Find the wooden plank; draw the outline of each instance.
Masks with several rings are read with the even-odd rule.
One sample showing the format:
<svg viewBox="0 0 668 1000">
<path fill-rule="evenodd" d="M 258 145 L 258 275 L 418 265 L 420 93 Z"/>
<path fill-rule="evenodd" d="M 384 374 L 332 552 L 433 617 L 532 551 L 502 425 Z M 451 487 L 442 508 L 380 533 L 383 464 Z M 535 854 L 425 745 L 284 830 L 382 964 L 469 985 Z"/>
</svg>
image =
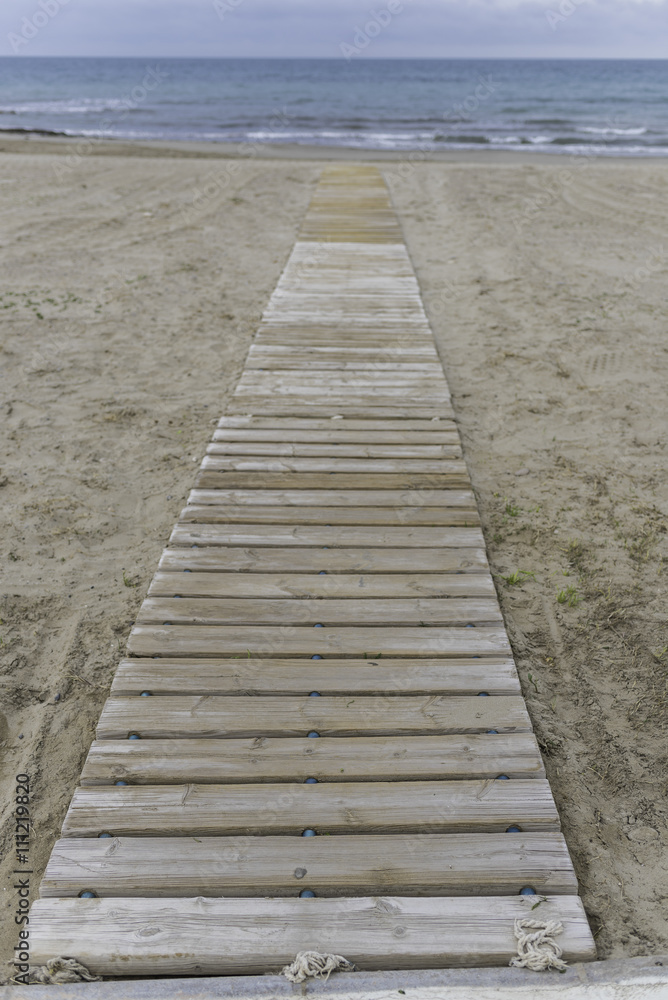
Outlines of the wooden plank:
<svg viewBox="0 0 668 1000">
<path fill-rule="evenodd" d="M 439 361 L 431 363 L 425 361 L 407 360 L 393 362 L 382 360 L 387 356 L 379 351 L 377 360 L 352 360 L 343 358 L 315 359 L 307 353 L 300 352 L 296 350 L 285 357 L 270 357 L 259 354 L 246 360 L 246 370 L 264 371 L 299 370 L 303 372 L 346 371 L 379 371 L 383 372 L 408 371 L 417 374 L 432 374 L 442 370 Z"/>
<path fill-rule="evenodd" d="M 164 550 L 160 560 L 160 570 L 174 572 L 230 572 L 245 571 L 253 573 L 277 572 L 282 573 L 319 573 L 336 574 L 341 572 L 380 573 L 414 573 L 422 571 L 426 575 L 432 573 L 480 573 L 488 569 L 484 548 L 435 548 L 431 549 L 405 548 L 384 549 L 374 548 L 299 548 L 291 547 L 251 548 L 229 547 L 222 555 L 219 548 L 195 547 L 171 548 Z"/>
<path fill-rule="evenodd" d="M 226 471 L 283 473 L 287 472 L 306 473 L 362 473 L 371 475 L 388 473 L 451 474 L 466 475 L 466 465 L 459 459 L 394 459 L 315 457 L 230 456 L 213 454 L 205 454 L 200 467 L 204 471 Z"/>
<path fill-rule="evenodd" d="M 388 892 L 409 896 L 492 896 L 517 895 L 527 884 L 541 894 L 577 895 L 577 882 L 563 836 L 557 833 L 467 834 L 452 835 L 325 837 L 160 838 L 64 839 L 56 843 L 40 886 L 40 897 L 76 897 L 87 887 L 102 897 L 224 897 L 293 896 L 306 886 L 320 896 L 376 895 Z"/>
<path fill-rule="evenodd" d="M 398 508 L 409 515 L 413 507 L 432 510 L 435 514 L 441 509 L 450 510 L 460 508 L 477 512 L 474 494 L 469 490 L 291 490 L 195 490 L 190 491 L 188 505 L 227 505 L 235 507 L 249 506 L 338 507 L 352 507 L 376 509 Z"/>
<path fill-rule="evenodd" d="M 243 429 L 264 429 L 286 431 L 304 430 L 311 431 L 336 431 L 391 432 L 433 432 L 451 428 L 455 425 L 452 419 L 441 418 L 433 419 L 417 419 L 408 417 L 400 419 L 353 418 L 348 415 L 334 418 L 276 417 L 271 418 L 257 414 L 233 415 L 227 414 L 218 421 L 218 428 Z"/>
<path fill-rule="evenodd" d="M 412 548 L 484 548 L 484 540 L 480 528 L 450 527 L 359 526 L 258 525 L 251 524 L 177 524 L 171 533 L 170 544 L 177 546 L 244 546 L 315 547 L 322 549 L 335 547 Z"/>
<path fill-rule="evenodd" d="M 503 623 L 496 598 L 445 598 L 423 597 L 374 599 L 353 592 L 346 597 L 304 598 L 299 599 L 229 598 L 151 597 L 144 600 L 136 618 L 137 624 L 208 625 L 286 625 L 295 624 L 316 626 L 343 625 L 455 625 L 464 626 L 470 623 L 491 625 Z"/>
<path fill-rule="evenodd" d="M 251 395 L 242 397 L 232 397 L 227 408 L 229 414 L 247 414 L 251 412 L 269 417 L 289 416 L 296 417 L 325 417 L 330 418 L 339 415 L 344 408 L 348 416 L 378 420 L 386 418 L 416 417 L 454 419 L 454 411 L 449 404 L 440 403 L 436 406 L 427 406 L 415 403 L 411 404 L 407 401 L 390 403 L 379 398 L 371 405 L 366 399 L 360 403 L 340 397 L 331 397 L 325 402 L 320 399 L 294 399 L 286 400 L 270 396 Z"/>
<path fill-rule="evenodd" d="M 450 410 L 449 395 L 444 386 L 419 384 L 413 382 L 395 386 L 351 385 L 340 385 L 334 377 L 340 372 L 324 373 L 333 375 L 328 386 L 321 378 L 320 384 L 310 384 L 316 373 L 307 376 L 301 372 L 302 383 L 285 380 L 282 385 L 271 379 L 269 372 L 258 372 L 262 380 L 255 383 L 239 383 L 233 397 L 237 403 L 249 399 L 266 400 L 269 406 L 279 402 L 282 406 L 297 404 L 306 406 L 331 404 L 370 407 L 407 407 L 410 413 L 411 403 L 406 397 L 408 393 L 413 396 L 412 407 L 418 399 L 421 408 L 436 408 L 442 405 Z"/>
<path fill-rule="evenodd" d="M 402 507 L 374 508 L 336 506 L 332 507 L 305 507 L 245 505 L 237 507 L 233 505 L 211 504 L 201 506 L 192 504 L 182 510 L 179 521 L 183 523 L 232 523 L 324 525 L 350 525 L 459 526 L 464 527 L 479 526 L 480 520 L 476 510 L 468 508 Z"/>
<path fill-rule="evenodd" d="M 375 370 L 347 372 L 312 372 L 306 380 L 301 369 L 290 369 L 278 372 L 269 371 L 245 370 L 238 384 L 238 389 L 266 389 L 271 386 L 272 391 L 314 395 L 331 391 L 335 394 L 351 391 L 352 395 L 377 391 L 382 395 L 398 395 L 407 390 L 424 393 L 428 396 L 438 394 L 439 398 L 449 395 L 443 371 L 440 367 L 436 373 L 413 373 L 401 370 L 388 372 Z"/>
<path fill-rule="evenodd" d="M 143 739 L 306 737 L 313 730 L 324 736 L 437 735 L 441 734 L 486 733 L 493 728 L 499 733 L 531 731 L 531 724 L 522 697 L 492 697 L 410 696 L 394 697 L 300 697 L 282 698 L 257 696 L 240 699 L 211 696 L 154 696 L 147 698 L 110 697 L 104 705 L 97 728 L 97 739 L 127 739 L 131 733 Z"/>
<path fill-rule="evenodd" d="M 211 455 L 250 456 L 338 458 L 443 459 L 461 459 L 461 447 L 457 444 L 448 445 L 438 444 L 419 445 L 381 444 L 341 444 L 332 442 L 319 444 L 288 442 L 280 444 L 276 442 L 233 442 L 215 441 L 207 446 L 207 454 Z"/>
<path fill-rule="evenodd" d="M 134 656 L 207 656 L 222 657 L 235 654 L 252 656 L 369 656 L 411 657 L 511 655 L 510 646 L 504 629 L 487 627 L 457 628 L 435 626 L 426 628 L 350 627 L 325 627 L 320 629 L 298 626 L 283 627 L 267 626 L 260 629 L 250 626 L 204 626 L 200 625 L 172 626 L 135 625 L 132 630 L 128 642 L 128 654 Z"/>
<path fill-rule="evenodd" d="M 216 660 L 152 659 L 122 659 L 112 682 L 112 695 L 136 696 L 147 690 L 154 695 L 194 694 L 207 695 L 308 695 L 314 689 L 324 696 L 361 694 L 386 696 L 417 694 L 477 695 L 484 691 L 490 695 L 520 695 L 520 687 L 513 659 L 464 659 L 376 660 L 298 659 L 252 660 L 248 659 Z"/>
<path fill-rule="evenodd" d="M 267 785 L 257 784 L 154 786 L 94 786 L 76 789 L 63 826 L 63 837 L 98 837 L 102 831 L 117 836 L 224 836 L 287 835 L 299 837 L 305 828 L 314 828 L 317 834 L 413 833 L 503 833 L 510 825 L 518 825 L 523 832 L 559 831 L 559 819 L 547 781 L 539 779 L 518 780 L 454 781 L 365 782 Z"/>
<path fill-rule="evenodd" d="M 200 489 L 232 489 L 245 491 L 261 489 L 284 490 L 315 490 L 319 489 L 360 491 L 377 490 L 414 490 L 417 496 L 425 492 L 455 489 L 471 490 L 471 484 L 467 472 L 425 475 L 412 473 L 396 474 L 330 473 L 326 475 L 321 473 L 250 472 L 201 470 L 197 476 L 195 486 Z"/>
<path fill-rule="evenodd" d="M 534 897 L 429 898 L 388 896 L 339 899 L 210 899 L 204 898 L 149 901 L 138 899 L 42 899 L 35 902 L 31 916 L 31 956 L 35 965 L 43 965 L 55 955 L 72 954 L 95 974 L 112 977 L 145 976 L 231 975 L 277 973 L 302 950 L 342 954 L 360 970 L 495 966 L 506 966 L 518 950 L 513 928 L 517 919 L 533 919 Z M 559 921 L 565 927 L 558 941 L 568 962 L 593 960 L 597 954 L 581 902 L 577 896 L 554 896 L 541 903 L 540 919 Z"/>
<path fill-rule="evenodd" d="M 225 470 L 259 472 L 313 472 L 330 473 L 334 472 L 379 474 L 409 472 L 425 474 L 442 474 L 446 473 L 466 474 L 466 465 L 459 459 L 396 459 L 316 457 L 262 456 L 242 456 L 206 454 L 201 463 L 202 470 Z"/>
<path fill-rule="evenodd" d="M 340 597 L 369 599 L 373 598 L 458 597 L 496 598 L 492 577 L 485 573 L 473 574 L 325 574 L 202 573 L 173 573 L 157 572 L 149 588 L 149 597 L 212 598 L 331 598 Z"/>
<path fill-rule="evenodd" d="M 304 428 L 300 429 L 244 428 L 217 428 L 214 434 L 214 441 L 259 442 L 270 442 L 279 443 L 284 441 L 310 443 L 334 442 L 339 445 L 348 444 L 422 445 L 459 444 L 459 434 L 454 423 L 451 430 L 413 431 L 386 430 L 351 430 L 344 428 L 338 431 L 336 422 L 333 429 L 324 430 Z"/>
<path fill-rule="evenodd" d="M 261 345 L 254 341 L 249 350 L 249 358 L 269 357 L 276 358 L 296 354 L 306 357 L 317 358 L 366 358 L 379 356 L 390 359 L 398 364 L 405 360 L 414 360 L 429 364 L 440 364 L 440 359 L 434 343 L 417 345 L 403 346 L 379 350 L 374 347 L 367 346 L 363 343 L 353 346 L 338 347 L 314 346 L 306 344 L 297 346 Z"/>
<path fill-rule="evenodd" d="M 545 778 L 545 772 L 533 733 L 491 735 L 481 734 L 402 737 L 270 738 L 212 740 L 208 739 L 156 740 L 101 740 L 93 743 L 82 772 L 81 785 L 110 785 L 122 779 L 132 785 L 261 783 L 304 782 L 309 776 L 323 782 L 399 781 L 404 780 L 493 779 L 502 773 L 513 779 Z"/>
</svg>

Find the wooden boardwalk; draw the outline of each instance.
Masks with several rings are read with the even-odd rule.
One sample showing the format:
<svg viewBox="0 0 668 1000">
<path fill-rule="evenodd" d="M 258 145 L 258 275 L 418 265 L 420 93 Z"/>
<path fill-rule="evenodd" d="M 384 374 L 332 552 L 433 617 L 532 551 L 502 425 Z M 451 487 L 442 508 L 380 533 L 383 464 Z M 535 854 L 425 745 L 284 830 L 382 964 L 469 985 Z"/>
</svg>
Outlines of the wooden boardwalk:
<svg viewBox="0 0 668 1000">
<path fill-rule="evenodd" d="M 591 960 L 594 947 L 500 614 L 445 378 L 409 258 L 383 180 L 373 167 L 340 166 L 325 171 L 289 261 L 267 308 L 227 415 L 222 418 L 133 629 L 85 767 L 30 916 L 33 961 L 69 954 L 102 976 L 217 975 L 274 971 L 305 949 L 341 953 L 364 970 L 507 964 L 517 947 L 512 928 L 518 916 L 562 920 L 565 958 Z"/>
</svg>

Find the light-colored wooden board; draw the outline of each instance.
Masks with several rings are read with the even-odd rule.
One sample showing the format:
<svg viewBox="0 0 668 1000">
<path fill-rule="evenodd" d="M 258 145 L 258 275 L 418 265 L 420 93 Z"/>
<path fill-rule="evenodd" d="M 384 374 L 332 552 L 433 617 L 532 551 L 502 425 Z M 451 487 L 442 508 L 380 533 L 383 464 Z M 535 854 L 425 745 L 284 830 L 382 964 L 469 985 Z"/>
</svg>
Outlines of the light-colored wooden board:
<svg viewBox="0 0 668 1000">
<path fill-rule="evenodd" d="M 298 370 L 306 372 L 343 371 L 347 372 L 358 371 L 380 371 L 384 372 L 407 371 L 416 374 L 433 374 L 441 370 L 440 361 L 432 362 L 409 360 L 394 362 L 384 360 L 388 356 L 379 351 L 377 356 L 379 360 L 351 360 L 344 357 L 337 360 L 335 358 L 315 360 L 311 354 L 296 351 L 284 357 L 268 357 L 261 355 L 249 358 L 246 363 L 246 370 L 266 371 Z"/>
<path fill-rule="evenodd" d="M 451 430 L 411 431 L 389 430 L 385 431 L 336 429 L 336 422 L 334 427 L 326 430 L 313 429 L 229 428 L 218 428 L 214 433 L 214 441 L 257 442 L 271 442 L 275 444 L 283 442 L 324 443 L 374 445 L 424 445 L 459 444 L 459 433 L 454 424 Z"/>
<path fill-rule="evenodd" d="M 495 591 L 491 576 L 483 573 L 441 574 L 297 574 L 225 573 L 173 573 L 157 572 L 149 588 L 149 597 L 214 598 L 355 598 L 359 599 L 388 598 L 444 597 L 495 598 Z"/>
<path fill-rule="evenodd" d="M 430 735 L 468 733 L 487 733 L 491 728 L 501 733 L 531 731 L 531 724 L 523 699 L 519 697 L 478 697 L 431 696 L 374 697 L 356 696 L 288 697 L 282 698 L 257 696 L 240 699 L 211 696 L 154 696 L 146 698 L 110 697 L 103 707 L 97 730 L 97 739 L 123 739 L 134 733 L 144 739 L 307 737 L 313 730 L 322 736 L 349 736 Z"/>
<path fill-rule="evenodd" d="M 403 548 L 384 549 L 376 548 L 296 548 L 292 547 L 252 548 L 227 547 L 223 554 L 218 547 L 165 548 L 160 560 L 160 570 L 174 572 L 231 572 L 242 571 L 258 573 L 272 572 L 287 573 L 319 573 L 323 571 L 332 574 L 343 572 L 378 573 L 477 573 L 489 571 L 483 548 L 435 548 L 431 549 Z"/>
<path fill-rule="evenodd" d="M 517 951 L 515 920 L 535 918 L 533 897 L 429 898 L 388 896 L 339 899 L 206 899 L 147 900 L 135 899 L 40 899 L 34 905 L 31 917 L 31 952 L 34 965 L 42 965 L 55 955 L 71 954 L 93 972 L 108 977 L 226 975 L 277 973 L 302 950 L 342 954 L 361 970 L 494 966 L 506 966 Z M 555 920 L 564 926 L 558 941 L 568 962 L 594 960 L 596 950 L 580 899 L 576 896 L 552 896 L 540 905 L 540 920 Z"/>
<path fill-rule="evenodd" d="M 145 598 L 135 620 L 140 624 L 207 625 L 298 625 L 386 625 L 390 626 L 413 625 L 449 625 L 464 626 L 469 623 L 495 625 L 503 622 L 496 598 L 442 598 L 426 597 L 373 599 L 353 593 L 347 597 L 303 598 L 299 599 L 155 597 Z"/>
<path fill-rule="evenodd" d="M 414 490 L 416 496 L 426 493 L 456 489 L 471 490 L 471 484 L 466 471 L 441 473 L 428 475 L 412 473 L 393 474 L 359 473 L 328 473 L 242 472 L 233 470 L 221 471 L 203 470 L 198 473 L 195 486 L 200 489 L 271 490 L 348 490 L 355 491 L 392 490 Z"/>
<path fill-rule="evenodd" d="M 352 418 L 349 414 L 336 418 L 268 417 L 258 414 L 243 414 L 235 415 L 225 414 L 218 422 L 218 428 L 249 429 L 262 429 L 286 431 L 292 432 L 297 430 L 312 431 L 334 431 L 338 432 L 346 430 L 368 432 L 430 432 L 446 430 L 456 426 L 452 419 L 440 418 L 433 419 L 429 418 L 416 419 L 411 417 L 399 419 Z"/>
<path fill-rule="evenodd" d="M 306 377 L 300 369 L 289 369 L 277 372 L 271 371 L 245 370 L 238 384 L 239 389 L 266 389 L 270 386 L 273 391 L 314 395 L 331 391 L 335 394 L 351 391 L 352 395 L 378 392 L 382 395 L 395 395 L 409 390 L 429 396 L 437 395 L 439 399 L 449 395 L 443 371 L 440 367 L 435 373 L 421 372 L 414 373 L 400 370 L 388 372 L 370 370 L 347 372 L 334 371 L 312 372 Z"/>
<path fill-rule="evenodd" d="M 137 696 L 146 691 L 154 695 L 196 694 L 203 695 L 308 695 L 314 690 L 323 695 L 377 695 L 385 697 L 414 694 L 475 695 L 485 692 L 490 695 L 520 695 L 520 687 L 516 669 L 512 659 L 494 658 L 393 660 L 389 659 L 275 659 L 187 660 L 162 658 L 131 658 L 121 660 L 112 683 L 112 694 L 120 696 Z"/>
<path fill-rule="evenodd" d="M 474 494 L 469 490 L 272 490 L 194 490 L 189 493 L 188 502 L 192 506 L 215 505 L 228 505 L 232 507 L 252 506 L 335 507 L 352 507 L 376 509 L 398 508 L 409 511 L 416 507 L 436 511 L 457 508 L 477 512 Z"/>
<path fill-rule="evenodd" d="M 81 785 L 110 785 L 121 779 L 131 785 L 263 783 L 302 782 L 312 776 L 320 782 L 342 782 L 469 779 L 493 779 L 502 773 L 513 779 L 545 778 L 545 772 L 533 733 L 491 734 L 479 734 L 406 737 L 266 738 L 213 740 L 207 739 L 158 740 L 101 740 L 93 743 L 82 772 Z"/>
<path fill-rule="evenodd" d="M 207 446 L 207 454 L 213 455 L 248 456 L 339 458 L 430 459 L 461 459 L 461 447 L 456 444 L 447 445 L 437 444 L 418 445 L 414 444 L 341 444 L 332 442 L 319 444 L 286 442 L 282 444 L 275 442 L 233 442 L 215 441 Z"/>
<path fill-rule="evenodd" d="M 395 386 L 351 385 L 339 385 L 333 376 L 328 386 L 321 379 L 319 384 L 311 385 L 311 379 L 316 373 L 302 374 L 303 383 L 283 381 L 282 385 L 271 379 L 269 372 L 258 372 L 259 379 L 254 383 L 240 383 L 235 390 L 234 399 L 239 403 L 247 396 L 254 399 L 266 398 L 270 405 L 276 402 L 290 406 L 293 402 L 304 405 L 316 404 L 325 405 L 336 401 L 367 406 L 411 406 L 410 400 L 405 399 L 407 394 L 412 394 L 413 400 L 418 400 L 421 407 L 436 407 L 442 404 L 449 408 L 449 395 L 445 387 L 421 385 L 413 382 Z M 341 374 L 333 371 L 332 376 Z"/>
<path fill-rule="evenodd" d="M 557 833 L 467 834 L 453 835 L 325 837 L 160 838 L 62 839 L 55 846 L 40 886 L 40 897 L 76 897 L 87 888 L 101 897 L 264 897 L 293 896 L 306 886 L 320 897 L 374 895 L 391 892 L 407 896 L 493 896 L 516 895 L 527 885 L 541 894 L 577 895 L 577 882 L 563 836 Z"/>
<path fill-rule="evenodd" d="M 76 789 L 63 826 L 63 837 L 98 837 L 102 831 L 117 836 L 186 836 L 281 835 L 300 836 L 304 829 L 311 828 L 318 834 L 425 833 L 503 833 L 510 825 L 518 825 L 523 832 L 559 831 L 559 820 L 548 783 L 541 779 L 490 780 L 484 781 L 442 781 L 305 783 L 156 786 L 90 786 Z"/>
<path fill-rule="evenodd" d="M 333 472 L 378 474 L 403 472 L 429 474 L 445 474 L 449 472 L 457 474 L 466 474 L 466 465 L 459 459 L 399 459 L 315 457 L 265 456 L 243 456 L 206 454 L 201 463 L 202 470 L 224 470 L 258 472 L 316 472 L 328 474 Z"/>
<path fill-rule="evenodd" d="M 342 347 L 310 346 L 306 344 L 295 346 L 266 345 L 262 346 L 254 341 L 249 350 L 248 358 L 269 357 L 276 358 L 288 355 L 297 354 L 307 357 L 318 358 L 338 357 L 345 358 L 374 358 L 378 356 L 388 359 L 399 364 L 404 360 L 415 359 L 424 363 L 441 363 L 434 343 L 430 344 L 403 346 L 379 350 L 374 347 L 366 346 L 363 342 L 358 345 Z"/>
<path fill-rule="evenodd" d="M 197 625 L 175 626 L 134 625 L 128 641 L 128 653 L 132 656 L 203 656 L 224 657 L 230 655 L 266 656 L 270 657 L 304 655 L 371 657 L 385 656 L 396 657 L 446 657 L 511 655 L 510 645 L 504 629 L 488 627 L 459 628 L 455 627 L 325 627 L 318 629 L 308 626 L 267 626 L 260 628 L 249 626 L 209 626 Z"/>
<path fill-rule="evenodd" d="M 176 546 L 240 546 L 317 547 L 321 549 L 340 547 L 403 548 L 480 548 L 485 546 L 481 530 L 476 527 L 408 527 L 392 525 L 388 526 L 342 526 L 259 525 L 251 524 L 177 524 L 171 533 L 170 544 Z"/>
<path fill-rule="evenodd" d="M 245 504 L 241 506 L 208 504 L 204 505 L 190 505 L 182 510 L 179 521 L 183 523 L 231 523 L 324 525 L 322 526 L 348 525 L 460 526 L 464 527 L 479 526 L 480 520 L 476 510 L 469 508 L 403 507 L 346 507 L 342 506 L 324 507 L 311 506 L 303 508 L 292 507 L 285 505 L 265 507 Z"/>
<path fill-rule="evenodd" d="M 269 417 L 289 416 L 296 417 L 333 417 L 345 410 L 348 416 L 378 420 L 385 418 L 416 417 L 454 419 L 454 411 L 450 405 L 427 406 L 404 399 L 402 402 L 385 400 L 379 396 L 372 406 L 367 399 L 357 400 L 347 399 L 343 397 L 331 397 L 325 402 L 319 397 L 315 399 L 278 399 L 270 394 L 265 396 L 253 395 L 231 398 L 227 408 L 229 414 L 254 412 Z"/>
</svg>

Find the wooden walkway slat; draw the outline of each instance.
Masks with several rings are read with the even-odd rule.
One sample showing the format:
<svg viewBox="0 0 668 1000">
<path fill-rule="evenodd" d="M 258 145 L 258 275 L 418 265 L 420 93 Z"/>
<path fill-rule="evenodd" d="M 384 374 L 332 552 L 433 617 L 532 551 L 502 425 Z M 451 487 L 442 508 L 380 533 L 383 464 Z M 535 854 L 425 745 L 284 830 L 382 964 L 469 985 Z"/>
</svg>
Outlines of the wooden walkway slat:
<svg viewBox="0 0 668 1000">
<path fill-rule="evenodd" d="M 319 525 L 331 527 L 335 525 L 379 525 L 477 527 L 480 523 L 477 510 L 465 508 L 403 507 L 396 508 L 370 507 L 345 507 L 341 506 L 296 508 L 288 505 L 276 506 L 247 505 L 236 507 L 231 504 L 210 504 L 200 505 L 192 504 L 181 513 L 179 523 L 246 523 Z"/>
<path fill-rule="evenodd" d="M 496 598 L 492 580 L 486 573 L 418 574 L 367 574 L 233 573 L 190 572 L 177 575 L 169 572 L 156 572 L 149 589 L 149 597 L 180 598 L 287 598 L 315 599 L 343 597 L 357 604 L 363 599 L 365 608 L 370 598 Z M 264 608 L 272 607 L 265 602 Z"/>
<path fill-rule="evenodd" d="M 61 952 L 66 941 L 82 963 L 104 976 L 145 976 L 232 975 L 277 972 L 303 950 L 343 954 L 361 970 L 396 969 L 428 969 L 458 966 L 506 966 L 518 949 L 513 931 L 515 920 L 534 918 L 532 897 L 419 898 L 383 896 L 339 899 L 182 899 L 170 900 L 130 899 L 40 899 L 33 907 L 30 950 L 37 965 Z M 560 921 L 565 929 L 559 939 L 566 961 L 576 962 L 595 959 L 595 948 L 580 899 L 575 896 L 552 896 L 540 905 L 541 919 Z"/>
<path fill-rule="evenodd" d="M 321 549 L 346 546 L 396 549 L 408 547 L 427 548 L 445 548 L 484 547 L 484 541 L 481 530 L 476 527 L 448 527 L 358 526 L 322 526 L 234 524 L 235 525 L 215 524 L 179 525 L 174 528 L 170 540 L 171 545 L 193 546 L 276 546 L 317 547 Z"/>
<path fill-rule="evenodd" d="M 353 782 L 306 784 L 231 784 L 223 786 L 208 784 L 112 787 L 89 786 L 76 790 L 63 825 L 63 837 L 98 837 L 103 831 L 118 836 L 160 836 L 301 835 L 305 828 L 314 828 L 319 835 L 369 833 L 502 833 L 517 824 L 523 832 L 559 831 L 559 819 L 547 781 L 536 779 L 431 781 Z"/>
<path fill-rule="evenodd" d="M 391 698 L 356 696 L 287 697 L 281 698 L 257 696 L 241 699 L 207 695 L 189 696 L 155 696 L 141 700 L 136 697 L 111 697 L 106 702 L 97 729 L 97 739 L 127 739 L 132 732 L 144 739 L 205 737 L 216 738 L 306 737 L 310 731 L 317 731 L 320 736 L 389 735 L 434 735 L 452 733 L 485 733 L 494 728 L 499 733 L 529 731 L 531 726 L 523 699 L 519 697 L 406 696 Z"/>
<path fill-rule="evenodd" d="M 203 490 L 193 489 L 189 496 L 189 506 L 215 505 L 235 511 L 244 506 L 288 506 L 304 508 L 310 506 L 331 508 L 340 507 L 367 508 L 372 511 L 396 508 L 402 511 L 402 516 L 411 516 L 413 507 L 436 516 L 444 510 L 450 512 L 454 507 L 477 513 L 474 496 L 470 490 L 370 490 L 330 489 L 308 490 L 291 489 L 285 490 L 257 489 L 251 490 Z M 249 521 L 253 516 L 253 511 L 249 511 Z"/>
<path fill-rule="evenodd" d="M 214 740 L 209 739 L 97 740 L 93 744 L 82 774 L 82 785 L 109 785 L 121 780 L 133 785 L 204 784 L 303 782 L 310 777 L 326 782 L 426 780 L 438 781 L 454 779 L 493 779 L 504 773 L 509 779 L 545 777 L 544 769 L 535 738 L 531 733 L 479 734 L 404 737 L 345 737 L 310 739 L 288 737 Z"/>
<path fill-rule="evenodd" d="M 319 630 L 311 626 L 248 626 L 164 625 L 139 625 L 132 629 L 128 642 L 128 652 L 133 656 L 218 656 L 222 655 L 261 656 L 337 656 L 376 657 L 381 656 L 410 657 L 511 655 L 510 646 L 504 629 L 487 627 L 462 628 L 458 627 L 338 627 L 326 626 Z"/>
<path fill-rule="evenodd" d="M 161 624 L 167 621 L 174 625 L 226 625 L 231 624 L 282 625 L 385 625 L 389 626 L 412 625 L 493 625 L 501 623 L 502 619 L 496 598 L 452 597 L 370 598 L 361 593 L 362 600 L 357 600 L 354 590 L 345 600 L 327 597 L 292 599 L 275 598 L 271 600 L 249 597 L 220 598 L 188 597 L 146 597 L 136 619 L 138 624 Z"/>
<path fill-rule="evenodd" d="M 528 884 L 542 894 L 576 895 L 577 882 L 563 837 L 558 833 L 482 834 L 449 835 L 324 837 L 178 838 L 63 839 L 56 844 L 40 888 L 42 896 L 76 896 L 88 885 L 103 897 L 187 897 L 292 896 L 303 884 L 323 896 L 377 895 L 390 891 L 413 896 L 516 895 Z"/>
<path fill-rule="evenodd" d="M 72 955 L 97 974 L 119 977 L 250 974 L 277 971 L 303 949 L 340 953 L 364 970 L 507 964 L 516 951 L 515 918 L 558 919 L 565 927 L 559 941 L 568 960 L 592 960 L 595 949 L 503 623 L 447 383 L 408 254 L 382 177 L 376 167 L 341 164 L 325 170 L 285 269 L 262 317 L 242 375 L 208 446 L 195 482 L 131 632 L 77 788 L 30 916 L 31 954 L 36 965 L 58 955 Z"/>
<path fill-rule="evenodd" d="M 323 696 L 350 695 L 381 695 L 385 697 L 416 694 L 463 695 L 520 695 L 520 688 L 516 668 L 511 658 L 393 660 L 389 659 L 331 659 L 315 661 L 309 658 L 295 659 L 170 659 L 162 657 L 157 659 L 125 659 L 120 662 L 112 684 L 112 695 L 137 696 L 148 689 L 152 694 L 263 695 L 306 695 L 315 690 Z"/>
</svg>

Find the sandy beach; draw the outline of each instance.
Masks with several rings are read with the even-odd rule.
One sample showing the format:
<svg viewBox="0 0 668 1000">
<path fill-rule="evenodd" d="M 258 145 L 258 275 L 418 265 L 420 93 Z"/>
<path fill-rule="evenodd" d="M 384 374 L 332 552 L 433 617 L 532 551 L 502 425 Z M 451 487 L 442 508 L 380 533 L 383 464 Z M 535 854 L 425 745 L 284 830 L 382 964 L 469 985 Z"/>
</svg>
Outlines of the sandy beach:
<svg viewBox="0 0 668 1000">
<path fill-rule="evenodd" d="M 667 565 L 665 456 L 668 161 L 487 153 L 426 155 L 368 154 L 387 179 L 446 369 L 507 627 L 601 958 L 667 953 L 666 899 L 668 816 L 668 628 L 665 615 Z M 127 635 L 215 425 L 236 383 L 257 322 L 288 257 L 319 173 L 333 157 L 359 160 L 360 153 L 291 147 L 238 147 L 31 140 L 6 136 L 0 142 L 2 375 L 1 400 L 6 442 L 0 475 L 3 524 L 1 642 L 3 960 L 8 960 L 15 940 L 11 811 L 16 773 L 30 773 L 34 787 L 33 891 L 58 834 Z"/>
</svg>

